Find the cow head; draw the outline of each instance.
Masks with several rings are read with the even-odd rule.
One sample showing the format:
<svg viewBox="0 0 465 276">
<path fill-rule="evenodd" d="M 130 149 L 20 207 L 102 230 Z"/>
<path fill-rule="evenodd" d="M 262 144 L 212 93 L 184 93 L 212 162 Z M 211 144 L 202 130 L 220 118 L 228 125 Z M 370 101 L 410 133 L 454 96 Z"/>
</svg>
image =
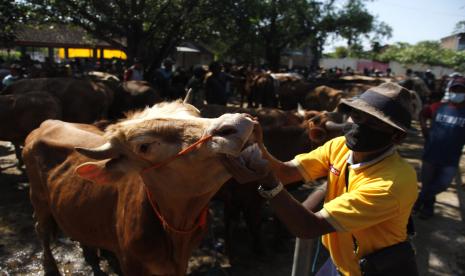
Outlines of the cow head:
<svg viewBox="0 0 465 276">
<path fill-rule="evenodd" d="M 219 160 L 222 154 L 237 156 L 252 133 L 253 123 L 251 119 L 243 114 L 226 114 L 218 118 L 208 119 L 199 117 L 199 111 L 191 105 L 178 101 L 169 103 L 161 103 L 143 111 L 128 115 L 128 118 L 108 127 L 105 132 L 108 142 L 100 147 L 96 148 L 79 148 L 75 149 L 81 154 L 99 161 L 83 163 L 75 171 L 81 176 L 95 182 L 113 181 L 126 177 L 141 176 L 145 183 L 167 192 L 189 195 L 198 195 L 213 191 L 226 181 L 230 176 Z M 207 136 L 211 138 L 196 146 L 194 150 L 186 154 L 180 155 L 174 158 L 179 152 Z"/>
<path fill-rule="evenodd" d="M 344 126 L 342 115 L 338 113 L 334 112 L 325 112 L 311 111 L 307 111 L 306 117 L 308 124 L 308 130 L 309 139 L 316 145 L 321 145 L 327 141 L 335 137 L 342 135 L 342 130 Z"/>
</svg>

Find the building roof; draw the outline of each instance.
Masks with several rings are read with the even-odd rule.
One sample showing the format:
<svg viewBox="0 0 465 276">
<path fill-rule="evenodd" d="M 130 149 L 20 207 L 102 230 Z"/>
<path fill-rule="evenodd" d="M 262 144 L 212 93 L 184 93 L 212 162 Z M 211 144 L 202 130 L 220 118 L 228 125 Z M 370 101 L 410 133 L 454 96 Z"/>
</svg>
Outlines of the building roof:
<svg viewBox="0 0 465 276">
<path fill-rule="evenodd" d="M 19 46 L 42 47 L 64 47 L 77 48 L 81 47 L 88 48 L 114 48 L 108 43 L 91 37 L 86 31 L 79 27 L 60 25 L 50 25 L 46 26 L 42 25 L 43 26 L 28 26 L 20 28 L 16 31 L 15 45 Z"/>
<path fill-rule="evenodd" d="M 41 47 L 68 48 L 99 48 L 116 49 L 108 43 L 94 38 L 82 28 L 75 26 L 68 25 L 52 24 L 54 25 L 26 26 L 18 28 L 16 32 L 16 38 L 14 42 L 14 46 Z M 202 44 L 187 41 L 180 44 L 176 49 L 179 52 L 191 52 L 212 54 L 212 51 Z M 124 45 L 127 43 L 123 42 L 121 43 Z"/>
<path fill-rule="evenodd" d="M 177 51 L 180 52 L 195 52 L 209 54 L 213 54 L 213 51 L 208 48 L 207 47 L 207 46 L 200 42 L 183 41 L 177 48 Z M 193 49 L 190 51 L 183 51 L 184 48 Z"/>
<path fill-rule="evenodd" d="M 442 38 L 440 39 L 441 41 L 452 38 L 457 37 L 465 37 L 465 32 L 459 32 L 461 33 L 456 33 Z"/>
</svg>

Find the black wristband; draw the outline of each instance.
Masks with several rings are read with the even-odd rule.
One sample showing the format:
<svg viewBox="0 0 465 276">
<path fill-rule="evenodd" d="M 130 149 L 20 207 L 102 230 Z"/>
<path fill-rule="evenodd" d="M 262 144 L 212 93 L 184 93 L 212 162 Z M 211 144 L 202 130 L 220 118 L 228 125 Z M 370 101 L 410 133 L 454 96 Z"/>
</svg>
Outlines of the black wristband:
<svg viewBox="0 0 465 276">
<path fill-rule="evenodd" d="M 264 178 L 264 179 L 260 181 L 261 186 L 266 190 L 270 190 L 273 189 L 278 186 L 280 182 L 274 174 L 270 173 Z"/>
</svg>

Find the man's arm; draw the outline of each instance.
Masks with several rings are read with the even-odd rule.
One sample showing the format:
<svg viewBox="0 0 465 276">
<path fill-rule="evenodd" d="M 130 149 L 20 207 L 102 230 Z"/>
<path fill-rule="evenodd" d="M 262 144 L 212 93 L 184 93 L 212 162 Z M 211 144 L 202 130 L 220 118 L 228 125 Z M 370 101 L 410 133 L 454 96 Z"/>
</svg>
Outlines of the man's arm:
<svg viewBox="0 0 465 276">
<path fill-rule="evenodd" d="M 321 201 L 324 196 L 325 192 L 321 190 L 318 190 L 311 194 L 303 204 L 295 199 L 284 189 L 269 201 L 271 206 L 280 220 L 284 223 L 292 234 L 300 238 L 309 239 L 335 231 L 334 227 L 328 222 L 318 213 L 312 212 L 311 208 L 315 208 Z M 278 185 L 271 179 L 267 177 L 267 183 L 262 184 L 266 187 L 272 187 Z"/>
<path fill-rule="evenodd" d="M 431 119 L 431 106 L 427 105 L 421 111 L 419 115 L 419 121 L 423 137 L 426 138 L 427 138 L 429 133 L 428 120 Z"/>
<path fill-rule="evenodd" d="M 268 160 L 271 169 L 283 185 L 293 183 L 304 179 L 303 178 L 297 167 L 290 161 L 286 162 L 283 162 L 277 159 L 268 151 L 263 142 L 263 132 L 260 124 L 256 121 L 254 129 L 254 133 L 257 144 L 262 154 L 262 157 Z"/>
<path fill-rule="evenodd" d="M 320 210 L 321 206 L 321 204 L 323 201 L 326 195 L 327 189 L 327 182 L 325 182 L 325 183 L 315 187 L 315 188 L 312 192 L 302 204 L 303 204 L 305 208 L 312 211 L 312 212 L 316 212 Z"/>
</svg>

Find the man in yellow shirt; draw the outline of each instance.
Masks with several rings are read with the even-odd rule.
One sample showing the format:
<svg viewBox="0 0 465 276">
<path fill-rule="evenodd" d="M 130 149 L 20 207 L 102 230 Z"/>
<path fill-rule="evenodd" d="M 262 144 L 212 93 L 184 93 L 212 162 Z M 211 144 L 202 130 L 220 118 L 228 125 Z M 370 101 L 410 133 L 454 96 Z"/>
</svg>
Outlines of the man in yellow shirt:
<svg viewBox="0 0 465 276">
<path fill-rule="evenodd" d="M 358 99 L 342 100 L 338 107 L 340 111 L 349 115 L 349 121 L 344 128 L 344 137 L 337 137 L 311 152 L 298 155 L 292 161 L 282 162 L 274 158 L 263 146 L 261 128 L 257 123 L 256 138 L 262 153 L 273 173 L 268 175 L 259 189 L 260 194 L 269 200 L 271 206 L 279 218 L 295 236 L 302 238 L 315 238 L 321 235 L 323 243 L 330 253 L 331 259 L 341 275 L 362 275 L 360 267 L 366 265 L 364 275 L 394 275 L 400 272 L 404 275 L 417 275 L 414 253 L 407 239 L 407 225 L 411 210 L 417 197 L 417 183 L 415 170 L 397 153 L 396 146 L 406 137 L 406 131 L 410 124 L 410 95 L 408 90 L 394 83 L 385 83 L 367 90 Z M 318 189 L 302 203 L 298 202 L 282 187 L 286 184 L 302 180 L 314 180 L 322 177 L 327 177 L 327 189 Z M 234 176 L 253 175 L 253 169 L 224 162 Z M 381 251 L 383 263 L 373 261 L 369 254 Z M 316 213 L 315 209 L 324 197 L 324 207 Z M 397 245 L 397 248 L 379 251 Z M 362 261 L 366 256 L 369 262 Z M 370 272 L 369 266 L 375 266 Z M 392 260 L 395 264 L 387 264 Z M 246 160 L 245 164 L 252 163 Z"/>
</svg>

